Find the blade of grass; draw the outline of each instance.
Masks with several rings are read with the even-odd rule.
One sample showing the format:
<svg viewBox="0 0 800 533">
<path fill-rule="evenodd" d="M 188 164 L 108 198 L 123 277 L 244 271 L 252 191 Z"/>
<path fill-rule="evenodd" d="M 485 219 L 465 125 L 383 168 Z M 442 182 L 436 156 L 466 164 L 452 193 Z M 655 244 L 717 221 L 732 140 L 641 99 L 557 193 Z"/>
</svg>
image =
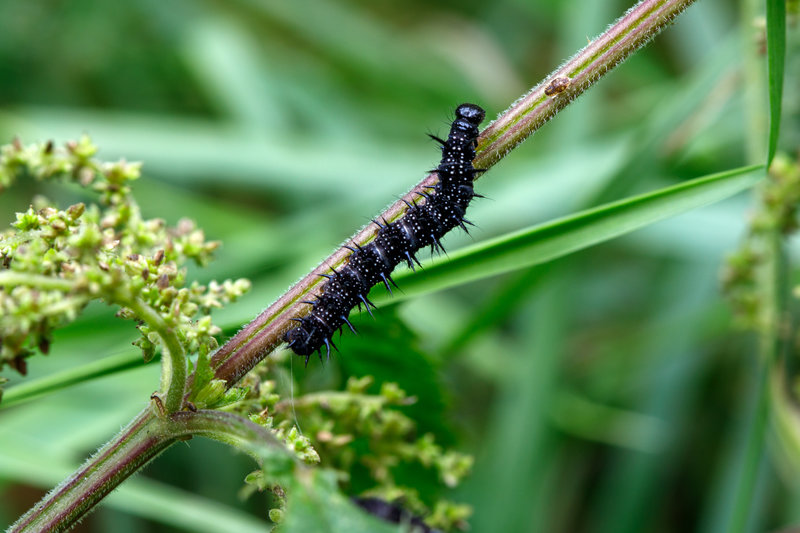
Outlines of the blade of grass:
<svg viewBox="0 0 800 533">
<path fill-rule="evenodd" d="M 768 77 L 770 116 L 767 167 L 771 164 L 776 152 L 780 126 L 784 72 L 786 45 L 786 11 L 785 0 L 766 0 L 767 36 Z"/>
<path fill-rule="evenodd" d="M 756 388 L 756 403 L 747 436 L 747 442 L 742 459 L 742 468 L 739 474 L 730 525 L 726 530 L 732 533 L 741 533 L 746 531 L 754 510 L 754 495 L 759 472 L 766 458 L 765 453 L 766 436 L 770 414 L 769 371 L 767 362 L 760 362 L 758 382 Z"/>
<path fill-rule="evenodd" d="M 338 143 L 326 143 L 317 138 L 295 134 L 281 136 L 244 130 L 234 125 L 205 119 L 115 111 L 99 112 L 85 109 L 26 106 L 16 108 L 13 114 L 0 109 L 0 134 L 10 138 L 15 134 L 24 139 L 46 138 L 61 143 L 73 138 L 77 132 L 87 131 L 109 157 L 118 156 L 145 162 L 148 174 L 169 176 L 173 183 L 191 185 L 218 184 L 220 175 L 226 176 L 226 185 L 247 187 L 248 191 L 278 188 L 319 188 L 320 194 L 335 194 L 339 191 L 362 186 L 364 175 L 384 175 L 375 185 L 384 196 L 394 193 L 392 184 L 401 183 L 408 175 L 408 169 L 418 170 L 420 161 L 428 157 L 429 153 L 395 143 L 394 149 L 357 145 L 333 145 Z"/>
<path fill-rule="evenodd" d="M 635 350 L 632 359 L 648 362 L 638 367 L 635 382 L 638 393 L 632 401 L 640 413 L 661 421 L 668 430 L 662 433 L 656 446 L 646 453 L 632 449 L 615 451 L 608 472 L 599 483 L 598 496 L 593 503 L 590 522 L 594 533 L 631 533 L 655 529 L 659 513 L 668 508 L 670 486 L 664 482 L 671 472 L 681 470 L 677 443 L 683 442 L 693 430 L 693 422 L 696 412 L 695 393 L 708 361 L 697 347 L 699 338 L 708 334 L 708 325 L 703 319 L 718 289 L 709 282 L 717 277 L 718 264 L 702 264 L 699 271 L 696 264 L 681 263 L 665 272 L 663 284 L 654 302 L 656 311 L 648 321 L 640 341 L 627 336 L 618 341 L 627 350 Z"/>
<path fill-rule="evenodd" d="M 653 223 L 729 197 L 754 185 L 763 177 L 761 164 L 715 174 L 670 187 L 605 205 L 547 223 L 512 233 L 468 247 L 451 255 L 436 258 L 415 273 L 405 272 L 395 276 L 403 292 L 397 291 L 392 301 L 451 287 L 542 263 L 625 234 Z M 390 297 L 384 289 L 378 288 L 374 296 L 376 303 L 389 301 Z"/>
<path fill-rule="evenodd" d="M 475 472 L 463 489 L 469 496 L 469 501 L 480 501 L 481 505 L 475 509 L 472 525 L 475 531 L 518 531 L 533 530 L 531 507 L 536 506 L 546 517 L 536 514 L 536 524 L 550 524 L 552 509 L 546 503 L 551 493 L 536 490 L 542 485 L 538 476 L 552 456 L 548 442 L 553 431 L 549 418 L 549 412 L 556 396 L 564 355 L 568 310 L 565 296 L 574 285 L 575 268 L 569 268 L 555 276 L 549 286 L 542 291 L 533 307 L 522 312 L 522 316 L 533 317 L 533 323 L 526 323 L 516 349 L 514 370 L 505 373 L 504 379 L 498 382 L 497 398 L 486 426 L 487 443 Z M 497 479 L 502 479 L 504 490 L 498 491 L 493 488 Z"/>
<path fill-rule="evenodd" d="M 14 386 L 3 392 L 0 408 L 1 409 L 77 384 L 129 369 L 136 368 L 145 364 L 139 351 L 132 352 L 108 357 L 83 365 Z"/>
</svg>

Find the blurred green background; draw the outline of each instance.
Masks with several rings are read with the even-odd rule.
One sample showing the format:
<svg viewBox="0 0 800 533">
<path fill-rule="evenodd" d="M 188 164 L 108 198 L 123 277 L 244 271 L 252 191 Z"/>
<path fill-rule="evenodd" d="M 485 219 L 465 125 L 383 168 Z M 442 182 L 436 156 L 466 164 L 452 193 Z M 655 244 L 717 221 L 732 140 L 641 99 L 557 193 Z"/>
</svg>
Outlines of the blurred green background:
<svg viewBox="0 0 800 533">
<path fill-rule="evenodd" d="M 193 218 L 222 248 L 210 268 L 192 273 L 198 280 L 249 277 L 254 291 L 214 317 L 229 336 L 436 164 L 437 150 L 424 133 L 445 134 L 454 106 L 464 101 L 479 103 L 494 117 L 631 6 L 628 0 L 387 1 L 277 0 L 70 1 L 3 0 L 0 11 L 0 142 L 74 139 L 87 132 L 100 147 L 100 157 L 144 161 L 144 175 L 134 190 L 146 217 Z M 473 474 L 450 498 L 473 505 L 472 532 L 579 531 L 598 532 L 723 531 L 730 511 L 754 382 L 754 340 L 735 331 L 717 286 L 722 259 L 740 240 L 750 199 L 740 196 L 543 266 L 380 308 L 375 321 L 358 317 L 363 336 L 343 336 L 340 355 L 327 365 L 294 363 L 291 369 L 301 391 L 340 387 L 348 375 L 374 374 L 377 381 L 396 381 L 421 400 L 409 413 L 442 442 L 477 456 Z M 753 162 L 759 148 L 748 140 L 748 113 L 763 113 L 764 98 L 748 99 L 744 48 L 758 45 L 754 32 L 733 1 L 701 0 L 650 45 L 608 76 L 482 178 L 476 188 L 489 199 L 475 201 L 468 217 L 478 225 L 471 237 L 455 233 L 444 241 L 449 250 L 627 195 Z M 0 524 L 10 523 L 145 405 L 158 382 L 157 364 L 70 388 L 0 413 Z M 236 495 L 252 463 L 223 446 L 198 439 L 172 448 L 80 525 L 75 531 L 198 531 L 166 501 L 248 521 L 265 515 L 264 497 L 241 501 Z M 57 333 L 50 357 L 31 360 L 29 379 L 104 357 L 129 352 L 136 332 L 104 306 L 92 306 L 80 321 Z M 751 528 L 760 531 L 800 521 L 800 493 L 765 460 L 759 473 Z M 68 205 L 78 192 L 22 181 L 0 197 L 0 223 L 6 225 L 39 192 Z M 797 117 L 797 96 L 788 90 L 786 106 Z"/>
</svg>

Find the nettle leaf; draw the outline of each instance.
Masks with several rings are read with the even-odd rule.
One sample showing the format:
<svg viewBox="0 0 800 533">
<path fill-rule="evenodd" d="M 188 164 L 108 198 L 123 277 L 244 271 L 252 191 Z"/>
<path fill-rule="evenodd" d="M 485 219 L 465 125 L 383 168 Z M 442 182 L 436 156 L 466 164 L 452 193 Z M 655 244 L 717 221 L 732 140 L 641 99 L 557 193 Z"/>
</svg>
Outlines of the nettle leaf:
<svg viewBox="0 0 800 533">
<path fill-rule="evenodd" d="M 416 333 L 407 326 L 396 312 L 398 306 L 386 306 L 375 312 L 375 320 L 365 314 L 354 319 L 360 335 L 343 335 L 341 341 L 342 355 L 338 360 L 345 376 L 373 376 L 377 384 L 375 390 L 383 383 L 394 382 L 409 395 L 418 399 L 416 403 L 403 408 L 403 412 L 418 423 L 421 432 L 434 431 L 438 433 L 447 426 L 445 413 L 447 401 L 447 395 L 437 363 L 420 349 Z"/>
<path fill-rule="evenodd" d="M 249 391 L 249 387 L 234 387 L 226 390 L 227 384 L 226 380 L 213 379 L 194 396 L 191 398 L 196 408 L 203 409 L 218 409 L 235 403 L 245 399 Z"/>
<path fill-rule="evenodd" d="M 195 365 L 195 378 L 192 386 L 191 397 L 195 400 L 202 389 L 208 385 L 214 377 L 214 373 L 210 366 L 210 359 L 207 353 L 200 352 L 198 355 Z"/>
<path fill-rule="evenodd" d="M 287 511 L 285 515 L 285 520 L 280 527 L 280 533 L 337 533 L 345 531 L 349 533 L 398 533 L 398 526 L 389 524 L 369 515 L 354 504 L 337 489 L 337 480 L 335 474 L 329 471 L 316 470 L 309 471 L 307 476 L 298 477 L 292 485 L 288 493 Z"/>
</svg>

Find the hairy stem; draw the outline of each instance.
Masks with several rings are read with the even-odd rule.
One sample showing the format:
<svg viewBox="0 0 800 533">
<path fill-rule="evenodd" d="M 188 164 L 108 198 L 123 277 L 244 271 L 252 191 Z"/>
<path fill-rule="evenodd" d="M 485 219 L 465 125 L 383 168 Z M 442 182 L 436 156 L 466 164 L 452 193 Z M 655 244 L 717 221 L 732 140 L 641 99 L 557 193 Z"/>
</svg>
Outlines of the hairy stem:
<svg viewBox="0 0 800 533">
<path fill-rule="evenodd" d="M 166 322 L 157 311 L 138 298 L 134 298 L 123 304 L 128 307 L 154 331 L 158 334 L 163 343 L 166 353 L 162 358 L 161 390 L 162 390 L 164 408 L 167 413 L 174 413 L 182 408 L 187 382 L 187 361 L 185 352 L 179 338 L 170 326 Z"/>
<path fill-rule="evenodd" d="M 644 0 L 631 9 L 604 32 L 503 113 L 480 134 L 475 167 L 489 169 L 516 146 L 532 134 L 604 75 L 645 44 L 695 0 Z M 299 301 L 310 299 L 323 283 L 320 276 L 343 263 L 350 252 L 344 247 L 336 251 L 233 337 L 214 354 L 212 361 L 216 379 L 226 380 L 227 386 L 232 386 L 262 359 L 281 344 L 283 333 L 292 327 L 291 319 L 308 313 L 310 308 Z M 376 220 L 394 221 L 406 211 L 406 205 L 437 180 L 436 174 L 430 174 L 402 198 L 377 217 Z M 366 226 L 349 240 L 362 246 L 374 238 L 376 231 L 375 226 Z M 544 92 L 552 82 L 567 77 L 570 83 L 562 91 L 549 95 Z"/>
<path fill-rule="evenodd" d="M 139 470 L 174 442 L 201 435 L 231 444 L 249 453 L 262 465 L 266 459 L 272 461 L 273 470 L 286 473 L 302 467 L 270 431 L 234 414 L 216 411 L 181 411 L 164 418 L 157 417 L 151 407 L 144 410 L 124 429 L 90 458 L 82 467 L 54 489 L 7 530 L 7 533 L 59 532 L 68 530 L 78 519 L 123 481 Z"/>
<path fill-rule="evenodd" d="M 171 418 L 175 428 L 179 429 L 181 433 L 189 435 L 200 435 L 233 445 L 251 455 L 261 464 L 266 460 L 277 460 L 284 463 L 284 472 L 287 468 L 303 468 L 288 452 L 286 448 L 269 430 L 235 414 L 222 411 L 208 410 L 184 411 L 172 414 Z"/>
<path fill-rule="evenodd" d="M 136 472 L 166 448 L 174 439 L 169 436 L 159 427 L 164 423 L 156 417 L 148 406 L 132 422 L 110 441 L 102 447 L 82 466 L 68 478 L 56 487 L 8 529 L 8 533 L 59 532 L 68 530 L 75 522 L 121 482 Z"/>
</svg>

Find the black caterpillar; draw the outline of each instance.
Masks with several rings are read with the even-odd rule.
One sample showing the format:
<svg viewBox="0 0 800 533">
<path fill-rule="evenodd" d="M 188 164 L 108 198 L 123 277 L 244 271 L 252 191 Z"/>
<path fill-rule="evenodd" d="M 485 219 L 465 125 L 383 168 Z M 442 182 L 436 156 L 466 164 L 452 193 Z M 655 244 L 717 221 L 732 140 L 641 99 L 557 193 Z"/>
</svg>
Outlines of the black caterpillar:
<svg viewBox="0 0 800 533">
<path fill-rule="evenodd" d="M 321 274 L 327 279 L 317 300 L 304 302 L 314 307 L 306 317 L 293 319 L 300 324 L 284 333 L 284 339 L 296 354 L 306 357 L 306 363 L 315 350 L 322 358 L 321 347 L 325 344 L 329 358 L 333 333 L 346 325 L 355 333 L 355 329 L 348 319 L 350 311 L 363 303 L 369 311 L 372 304 L 367 297 L 370 288 L 382 281 L 390 292 L 391 273 L 400 262 L 405 261 L 411 269 L 420 264 L 415 255 L 420 249 L 430 245 L 434 251 L 443 251 L 440 239 L 454 227 L 459 226 L 466 230 L 464 215 L 471 200 L 476 195 L 473 190 L 473 178 L 483 170 L 473 168 L 479 125 L 485 117 L 484 109 L 471 103 L 457 106 L 447 141 L 431 135 L 442 147 L 442 159 L 435 171 L 440 179 L 430 193 L 420 193 L 426 200 L 421 204 L 407 203 L 408 209 L 404 216 L 392 223 L 374 221 L 379 228 L 375 238 L 364 246 L 346 247 L 352 251 L 345 265 L 329 274 Z"/>
<path fill-rule="evenodd" d="M 440 533 L 439 530 L 435 530 L 431 528 L 419 517 L 412 514 L 396 503 L 391 503 L 375 497 L 364 497 L 360 498 L 353 498 L 353 502 L 368 513 L 390 523 L 397 524 L 403 524 L 407 526 L 413 526 L 413 529 L 408 529 L 402 528 L 403 531 L 412 531 L 415 533 Z"/>
</svg>

